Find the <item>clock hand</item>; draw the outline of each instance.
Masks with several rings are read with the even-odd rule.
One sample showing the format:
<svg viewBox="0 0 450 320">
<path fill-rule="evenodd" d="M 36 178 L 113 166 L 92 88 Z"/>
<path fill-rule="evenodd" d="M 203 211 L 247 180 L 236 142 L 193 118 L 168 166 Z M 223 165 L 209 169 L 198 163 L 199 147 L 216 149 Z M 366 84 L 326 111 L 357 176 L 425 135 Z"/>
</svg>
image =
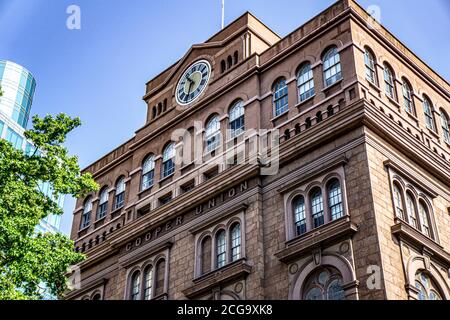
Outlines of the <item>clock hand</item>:
<svg viewBox="0 0 450 320">
<path fill-rule="evenodd" d="M 185 98 L 185 102 L 186 102 L 189 96 L 190 92 L 193 82 L 192 80 L 191 80 L 189 85 L 187 94 Z"/>
</svg>

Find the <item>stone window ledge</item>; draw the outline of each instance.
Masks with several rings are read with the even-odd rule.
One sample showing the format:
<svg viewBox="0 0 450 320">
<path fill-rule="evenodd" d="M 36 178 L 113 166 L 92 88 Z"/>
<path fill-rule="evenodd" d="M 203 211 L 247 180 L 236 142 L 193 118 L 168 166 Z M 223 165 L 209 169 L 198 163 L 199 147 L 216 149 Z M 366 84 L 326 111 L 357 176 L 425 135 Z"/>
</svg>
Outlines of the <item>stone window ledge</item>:
<svg viewBox="0 0 450 320">
<path fill-rule="evenodd" d="M 343 78 L 341 74 L 341 78 L 338 80 L 337 80 L 333 83 L 325 87 L 320 91 L 322 92 L 326 92 L 332 88 L 336 86 L 337 86 L 343 82 Z"/>
<path fill-rule="evenodd" d="M 410 243 L 416 247 L 424 249 L 432 254 L 432 256 L 440 260 L 445 263 L 446 267 L 450 267 L 450 254 L 444 250 L 444 248 L 436 242 L 430 238 L 426 236 L 419 231 L 400 219 L 396 218 L 395 220 L 395 224 L 391 227 L 391 231 L 393 235 L 400 239 Z"/>
<path fill-rule="evenodd" d="M 163 294 L 159 294 L 159 295 L 152 298 L 151 300 L 168 300 L 168 294 L 166 293 L 161 293 Z"/>
<path fill-rule="evenodd" d="M 182 291 L 184 295 L 188 298 L 193 298 L 197 297 L 203 293 L 207 292 L 211 290 L 215 287 L 222 284 L 227 283 L 233 280 L 237 279 L 242 278 L 251 273 L 252 267 L 247 263 L 245 257 L 238 260 L 219 269 L 214 270 L 193 280 L 193 285 L 187 288 Z"/>
<path fill-rule="evenodd" d="M 285 248 L 274 254 L 281 261 L 286 263 L 295 259 L 309 252 L 315 247 L 328 244 L 345 237 L 350 236 L 357 232 L 358 229 L 356 224 L 352 223 L 349 216 L 344 216 L 344 217 L 326 224 L 318 228 L 312 230 L 287 242 Z"/>
</svg>

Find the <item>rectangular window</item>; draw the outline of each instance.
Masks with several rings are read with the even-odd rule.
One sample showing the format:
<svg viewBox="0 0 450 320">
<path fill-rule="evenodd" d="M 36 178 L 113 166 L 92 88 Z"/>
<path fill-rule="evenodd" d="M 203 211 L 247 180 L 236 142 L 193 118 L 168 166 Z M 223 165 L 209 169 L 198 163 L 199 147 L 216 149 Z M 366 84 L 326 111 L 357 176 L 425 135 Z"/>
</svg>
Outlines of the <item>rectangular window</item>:
<svg viewBox="0 0 450 320">
<path fill-rule="evenodd" d="M 125 192 L 121 192 L 121 193 L 116 195 L 115 198 L 115 209 L 117 209 L 121 208 L 124 204 L 124 200 Z"/>
<path fill-rule="evenodd" d="M 163 163 L 163 177 L 167 177 L 172 174 L 173 174 L 175 169 L 175 165 L 173 159 L 169 159 Z"/>
<path fill-rule="evenodd" d="M 312 215 L 314 228 L 316 228 L 324 224 L 323 200 L 323 199 L 321 195 L 312 198 Z"/>
<path fill-rule="evenodd" d="M 159 199 L 160 206 L 164 205 L 168 203 L 172 200 L 172 195 L 171 193 L 169 194 L 164 196 Z"/>
<path fill-rule="evenodd" d="M 107 202 L 103 203 L 101 203 L 98 208 L 97 219 L 100 219 L 106 216 L 107 210 Z"/>
<path fill-rule="evenodd" d="M 231 137 L 233 138 L 244 132 L 244 126 L 245 128 L 244 120 L 244 116 L 241 116 L 235 120 L 231 121 L 230 123 Z"/>
</svg>

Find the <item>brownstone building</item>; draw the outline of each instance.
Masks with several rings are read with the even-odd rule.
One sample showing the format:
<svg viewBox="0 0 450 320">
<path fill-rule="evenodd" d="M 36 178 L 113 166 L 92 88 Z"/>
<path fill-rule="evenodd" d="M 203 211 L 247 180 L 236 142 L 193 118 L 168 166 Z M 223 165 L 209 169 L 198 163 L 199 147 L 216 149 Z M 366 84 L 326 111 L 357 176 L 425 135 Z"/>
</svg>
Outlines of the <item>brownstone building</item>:
<svg viewBox="0 0 450 320">
<path fill-rule="evenodd" d="M 246 13 L 204 43 L 193 45 L 184 57 L 147 83 L 144 99 L 148 107 L 146 124 L 131 139 L 85 169 L 92 174 L 101 187 L 100 191 L 77 201 L 71 235 L 77 250 L 86 254 L 88 259 L 79 265 L 81 285 L 66 295 L 69 299 L 450 299 L 450 139 L 449 135 L 450 85 L 352 0 L 341 0 L 282 39 L 250 13 Z"/>
</svg>

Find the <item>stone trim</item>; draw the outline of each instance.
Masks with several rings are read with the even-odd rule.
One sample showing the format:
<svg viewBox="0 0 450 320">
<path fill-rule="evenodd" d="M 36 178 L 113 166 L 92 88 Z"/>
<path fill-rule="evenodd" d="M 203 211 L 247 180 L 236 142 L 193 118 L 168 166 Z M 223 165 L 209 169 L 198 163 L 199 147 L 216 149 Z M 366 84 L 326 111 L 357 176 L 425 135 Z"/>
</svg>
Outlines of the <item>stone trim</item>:
<svg viewBox="0 0 450 320">
<path fill-rule="evenodd" d="M 77 290 L 71 291 L 64 296 L 64 299 L 68 300 L 69 299 L 73 300 L 76 299 L 81 299 L 81 296 L 86 296 L 87 292 L 91 298 L 95 292 L 88 293 L 90 292 L 88 291 L 100 289 L 101 298 L 104 299 L 104 287 L 108 280 L 108 279 L 104 278 L 100 278 L 100 279 L 93 281 L 88 284 Z"/>
<path fill-rule="evenodd" d="M 420 248 L 425 249 L 432 253 L 433 257 L 439 260 L 444 264 L 446 268 L 450 268 L 450 255 L 443 247 L 414 228 L 400 219 L 396 218 L 395 223 L 391 228 L 391 233 L 399 239 L 412 244 L 414 246 Z"/>
<path fill-rule="evenodd" d="M 358 231 L 357 225 L 351 222 L 349 216 L 345 216 L 341 218 L 310 231 L 290 241 L 286 242 L 285 248 L 274 254 L 281 262 L 287 263 L 308 253 L 315 247 L 321 247 L 334 242 L 341 238 L 350 237 Z"/>
<path fill-rule="evenodd" d="M 196 279 L 193 280 L 193 285 L 181 291 L 188 298 L 192 299 L 208 291 L 211 291 L 214 287 L 225 284 L 237 279 L 246 277 L 249 273 L 250 274 L 253 268 L 246 262 L 245 258 L 241 258 L 241 259 Z"/>
</svg>

